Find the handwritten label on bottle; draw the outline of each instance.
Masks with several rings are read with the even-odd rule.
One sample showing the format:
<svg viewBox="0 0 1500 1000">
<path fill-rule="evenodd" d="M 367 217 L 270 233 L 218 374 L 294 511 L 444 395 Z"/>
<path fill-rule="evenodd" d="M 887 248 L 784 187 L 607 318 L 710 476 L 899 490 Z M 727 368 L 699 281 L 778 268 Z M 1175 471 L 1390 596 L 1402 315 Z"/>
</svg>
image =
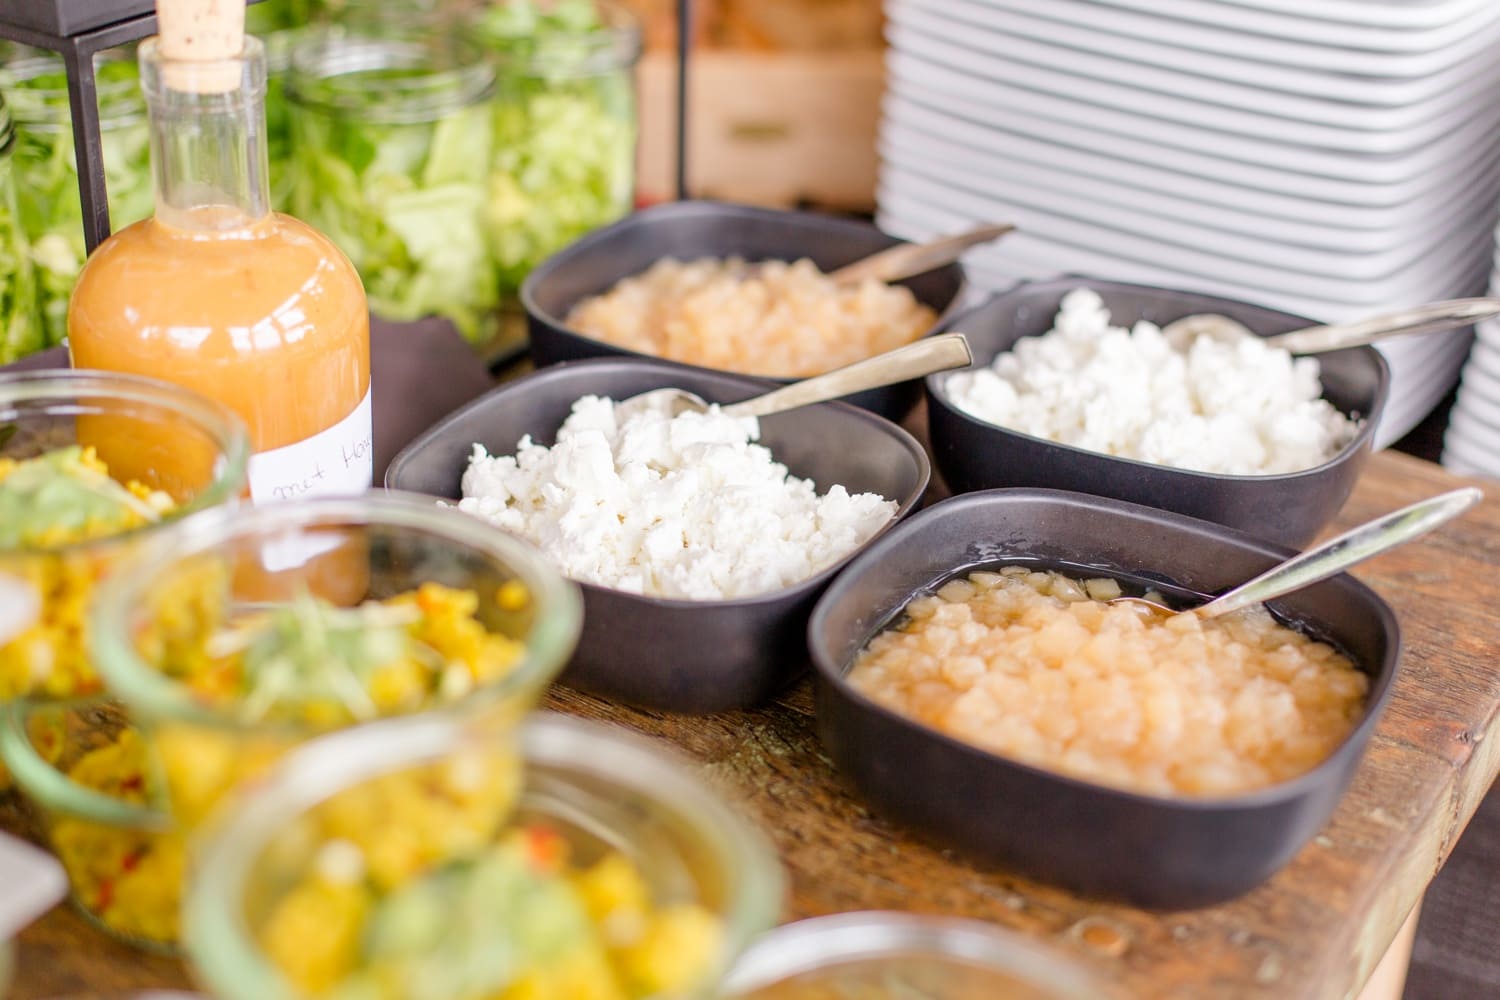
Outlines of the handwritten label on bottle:
<svg viewBox="0 0 1500 1000">
<path fill-rule="evenodd" d="M 252 455 L 249 461 L 248 474 L 253 502 L 262 503 L 324 495 L 353 495 L 369 489 L 373 481 L 373 451 L 371 394 L 369 390 L 350 414 L 331 427 L 296 443 Z"/>
</svg>

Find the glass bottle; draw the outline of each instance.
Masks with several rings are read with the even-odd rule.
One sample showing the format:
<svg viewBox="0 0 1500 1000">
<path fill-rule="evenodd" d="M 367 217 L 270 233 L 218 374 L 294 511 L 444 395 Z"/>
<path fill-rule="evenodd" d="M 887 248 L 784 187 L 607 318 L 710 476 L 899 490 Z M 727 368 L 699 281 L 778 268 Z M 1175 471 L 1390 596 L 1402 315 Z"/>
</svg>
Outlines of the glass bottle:
<svg viewBox="0 0 1500 1000">
<path fill-rule="evenodd" d="M 69 341 L 74 366 L 144 373 L 182 384 L 222 401 L 246 421 L 255 451 L 249 466 L 250 495 L 256 502 L 364 490 L 372 484 L 369 333 L 365 292 L 351 263 L 328 238 L 299 220 L 271 211 L 268 188 L 265 114 L 266 66 L 262 42 L 247 35 L 237 57 L 192 61 L 167 59 L 154 38 L 139 47 L 142 85 L 148 100 L 156 203 L 155 216 L 116 232 L 89 257 L 74 291 L 69 312 Z"/>
</svg>

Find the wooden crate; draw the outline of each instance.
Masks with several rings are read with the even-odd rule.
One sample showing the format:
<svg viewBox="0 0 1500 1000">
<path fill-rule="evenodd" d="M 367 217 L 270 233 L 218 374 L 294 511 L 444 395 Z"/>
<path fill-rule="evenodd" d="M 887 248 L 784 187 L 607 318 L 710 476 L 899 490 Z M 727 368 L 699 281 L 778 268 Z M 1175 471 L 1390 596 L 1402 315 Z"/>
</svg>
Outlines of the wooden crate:
<svg viewBox="0 0 1500 1000">
<path fill-rule="evenodd" d="M 852 50 L 764 52 L 703 48 L 694 53 L 690 71 L 689 186 L 692 195 L 772 206 L 812 203 L 832 208 L 867 211 L 873 208 L 877 165 L 876 136 L 883 81 L 883 53 L 878 47 Z M 674 196 L 676 65 L 671 52 L 648 51 L 639 68 L 641 134 L 639 188 L 643 200 L 662 200 Z"/>
</svg>

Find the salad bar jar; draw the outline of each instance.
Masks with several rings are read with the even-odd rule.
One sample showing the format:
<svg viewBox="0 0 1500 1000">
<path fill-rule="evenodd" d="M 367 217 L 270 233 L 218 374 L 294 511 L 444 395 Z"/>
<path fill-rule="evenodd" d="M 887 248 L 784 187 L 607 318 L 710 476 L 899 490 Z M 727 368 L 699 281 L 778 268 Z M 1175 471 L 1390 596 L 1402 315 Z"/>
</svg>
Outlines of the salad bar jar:
<svg viewBox="0 0 1500 1000">
<path fill-rule="evenodd" d="M 0 376 L 0 618 L 0 701 L 19 696 L 65 697 L 99 691 L 100 682 L 87 651 L 85 609 L 97 582 L 135 545 L 182 515 L 234 501 L 243 489 L 249 446 L 244 428 L 228 411 L 197 395 L 170 385 L 140 378 L 79 371 L 46 371 Z"/>
<path fill-rule="evenodd" d="M 110 689 L 122 699 L 142 729 L 160 770 L 164 802 L 185 831 L 195 830 L 232 787 L 260 773 L 289 749 L 315 736 L 390 716 L 429 713 L 449 715 L 501 735 L 532 707 L 573 650 L 581 617 L 579 593 L 529 546 L 423 498 L 384 493 L 213 512 L 184 523 L 121 572 L 94 602 L 92 649 Z"/>
<path fill-rule="evenodd" d="M 8 364 L 49 345 L 45 329 L 39 321 L 37 310 L 35 274 L 30 255 L 29 243 L 21 227 L 18 211 L 15 170 L 13 165 L 16 136 L 9 107 L 0 94 L 0 365 Z"/>
<path fill-rule="evenodd" d="M 188 951 L 205 985 L 221 1000 L 552 998 L 630 1000 L 717 996 L 717 980 L 753 937 L 776 920 L 783 880 L 773 851 L 749 822 L 715 795 L 679 757 L 609 727 L 543 713 L 528 720 L 520 735 L 521 783 L 512 807 L 500 813 L 455 812 L 451 794 L 460 775 L 478 788 L 512 750 L 447 718 L 397 719 L 325 738 L 296 752 L 207 830 L 184 912 Z"/>
<path fill-rule="evenodd" d="M 291 211 L 329 235 L 350 257 L 362 277 L 372 311 L 388 320 L 411 321 L 430 315 L 446 316 L 473 343 L 492 335 L 500 290 L 486 241 L 493 203 L 488 167 L 494 151 L 489 107 L 495 72 L 480 48 L 456 34 L 384 31 L 366 35 L 324 34 L 295 49 L 286 88 L 292 111 Z"/>
<path fill-rule="evenodd" d="M 173 830 L 170 818 L 150 803 L 154 778 L 140 736 L 117 706 L 104 698 L 42 702 L 20 701 L 7 706 L 0 722 L 0 755 L 41 820 L 48 843 L 67 871 L 73 903 L 92 923 L 129 944 L 151 951 L 173 951 L 178 937 L 180 901 L 186 862 L 185 845 Z"/>
<path fill-rule="evenodd" d="M 78 180 L 66 78 L 61 58 L 49 55 L 35 55 L 11 61 L 0 70 L 0 86 L 11 105 L 17 131 L 12 161 L 18 190 L 26 194 L 17 200 L 22 229 L 29 244 L 37 283 L 36 318 L 42 337 L 35 349 L 61 344 L 67 332 L 68 300 L 86 256 Z M 97 80 L 101 138 L 111 221 L 117 228 L 147 217 L 153 209 L 147 116 L 134 59 L 116 55 L 98 61 Z M 16 359 L 0 355 L 0 363 Z"/>
<path fill-rule="evenodd" d="M 479 13 L 476 28 L 499 67 L 494 112 L 494 159 L 488 182 L 487 221 L 491 248 L 504 295 L 513 296 L 532 268 L 577 238 L 628 213 L 633 203 L 637 126 L 634 68 L 641 51 L 641 28 L 633 13 L 610 0 L 562 0 L 546 6 L 531 0 L 499 0 Z"/>
</svg>

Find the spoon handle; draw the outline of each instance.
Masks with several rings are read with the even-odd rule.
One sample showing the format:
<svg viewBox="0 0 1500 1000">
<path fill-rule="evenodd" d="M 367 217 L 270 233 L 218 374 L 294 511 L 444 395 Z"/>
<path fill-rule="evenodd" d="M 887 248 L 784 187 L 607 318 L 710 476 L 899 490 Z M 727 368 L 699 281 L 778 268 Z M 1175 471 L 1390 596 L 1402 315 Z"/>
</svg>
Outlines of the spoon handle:
<svg viewBox="0 0 1500 1000">
<path fill-rule="evenodd" d="M 1314 354 L 1369 344 L 1391 337 L 1436 332 L 1469 325 L 1480 320 L 1500 315 L 1500 298 L 1479 297 L 1444 301 L 1346 323 L 1310 327 L 1264 338 L 1267 343 L 1295 354 Z"/>
<path fill-rule="evenodd" d="M 989 242 L 1011 231 L 1016 227 L 1009 224 L 979 226 L 966 232 L 920 244 L 903 243 L 860 259 L 827 274 L 836 284 L 856 284 L 868 278 L 884 282 L 892 282 L 926 272 L 954 261 L 966 250 L 973 246 Z"/>
<path fill-rule="evenodd" d="M 955 332 L 924 338 L 903 347 L 823 374 L 798 381 L 771 392 L 723 407 L 722 412 L 735 416 L 762 416 L 848 395 L 868 389 L 884 386 L 971 364 L 972 356 L 965 335 Z"/>
<path fill-rule="evenodd" d="M 1357 563 L 1414 539 L 1464 512 L 1482 499 L 1482 490 L 1468 486 L 1424 500 L 1366 523 L 1278 565 L 1195 610 L 1200 617 L 1211 618 L 1251 605 L 1265 602 L 1332 576 Z"/>
</svg>

